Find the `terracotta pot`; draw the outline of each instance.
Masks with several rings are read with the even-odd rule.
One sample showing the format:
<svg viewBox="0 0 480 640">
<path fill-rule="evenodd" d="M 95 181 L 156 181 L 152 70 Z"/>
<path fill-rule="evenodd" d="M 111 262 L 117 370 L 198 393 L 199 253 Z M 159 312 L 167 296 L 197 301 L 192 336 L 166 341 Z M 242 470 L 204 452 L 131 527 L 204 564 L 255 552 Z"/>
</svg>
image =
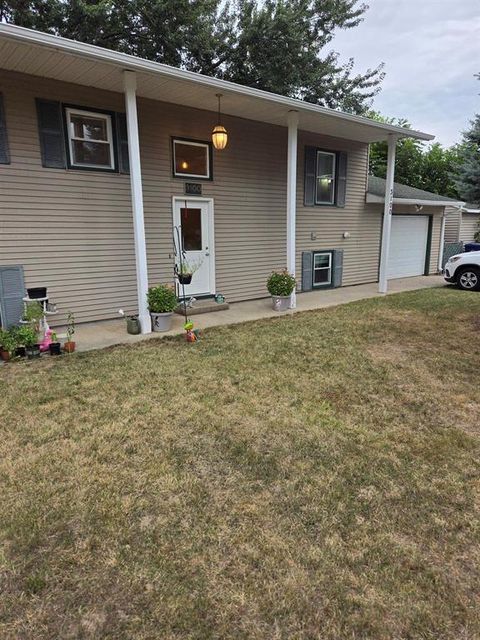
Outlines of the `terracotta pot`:
<svg viewBox="0 0 480 640">
<path fill-rule="evenodd" d="M 73 353 L 75 350 L 76 343 L 73 341 L 69 341 L 71 342 L 65 342 L 63 348 L 65 352 L 69 353 Z"/>
<path fill-rule="evenodd" d="M 0 350 L 0 357 L 3 361 L 8 362 L 10 359 L 10 353 L 7 351 Z"/>
</svg>

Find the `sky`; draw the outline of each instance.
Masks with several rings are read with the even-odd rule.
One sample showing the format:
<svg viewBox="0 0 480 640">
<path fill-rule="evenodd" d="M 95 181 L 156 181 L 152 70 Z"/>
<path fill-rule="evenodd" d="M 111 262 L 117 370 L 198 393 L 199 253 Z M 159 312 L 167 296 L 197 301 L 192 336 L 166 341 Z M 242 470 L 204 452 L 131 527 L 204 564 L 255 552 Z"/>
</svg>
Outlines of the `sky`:
<svg viewBox="0 0 480 640">
<path fill-rule="evenodd" d="M 379 95 L 374 99 L 373 108 L 384 115 L 406 118 L 414 128 L 433 134 L 438 142 L 448 146 L 461 140 L 461 132 L 467 128 L 475 113 L 480 113 L 480 81 L 473 76 L 480 71 L 480 0 L 366 0 L 370 7 L 364 15 L 364 21 L 357 27 L 344 31 L 339 31 L 332 42 L 332 48 L 340 53 L 340 60 L 345 61 L 352 56 L 355 60 L 355 71 L 362 72 L 384 62 L 386 75 Z"/>
</svg>

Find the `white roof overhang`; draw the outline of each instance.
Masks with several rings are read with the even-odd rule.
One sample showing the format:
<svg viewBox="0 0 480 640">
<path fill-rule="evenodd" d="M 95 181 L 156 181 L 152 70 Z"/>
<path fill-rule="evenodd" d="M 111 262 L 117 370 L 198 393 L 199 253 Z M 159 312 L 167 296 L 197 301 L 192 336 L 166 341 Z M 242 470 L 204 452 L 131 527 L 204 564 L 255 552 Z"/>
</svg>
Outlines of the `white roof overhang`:
<svg viewBox="0 0 480 640">
<path fill-rule="evenodd" d="M 0 68 L 116 92 L 123 92 L 123 71 L 128 69 L 137 73 L 137 96 L 212 111 L 216 109 L 216 93 L 223 93 L 222 111 L 229 115 L 286 127 L 288 111 L 295 110 L 299 112 L 299 128 L 303 130 L 366 143 L 384 140 L 391 134 L 400 138 L 409 137 L 421 140 L 432 140 L 434 136 L 421 132 L 376 122 L 372 120 L 330 109 L 309 103 L 187 71 L 95 46 L 7 24 L 0 24 Z"/>
</svg>

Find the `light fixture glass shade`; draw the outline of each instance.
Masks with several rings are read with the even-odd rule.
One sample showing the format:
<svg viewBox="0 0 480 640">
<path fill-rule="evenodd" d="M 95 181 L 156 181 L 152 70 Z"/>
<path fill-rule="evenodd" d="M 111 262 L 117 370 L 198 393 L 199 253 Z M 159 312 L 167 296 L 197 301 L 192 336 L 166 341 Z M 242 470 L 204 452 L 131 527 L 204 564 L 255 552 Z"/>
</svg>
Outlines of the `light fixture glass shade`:
<svg viewBox="0 0 480 640">
<path fill-rule="evenodd" d="M 223 150 L 227 145 L 228 139 L 228 135 L 226 129 L 221 125 L 216 125 L 213 130 L 212 135 L 212 140 L 214 147 L 218 150 Z"/>
</svg>

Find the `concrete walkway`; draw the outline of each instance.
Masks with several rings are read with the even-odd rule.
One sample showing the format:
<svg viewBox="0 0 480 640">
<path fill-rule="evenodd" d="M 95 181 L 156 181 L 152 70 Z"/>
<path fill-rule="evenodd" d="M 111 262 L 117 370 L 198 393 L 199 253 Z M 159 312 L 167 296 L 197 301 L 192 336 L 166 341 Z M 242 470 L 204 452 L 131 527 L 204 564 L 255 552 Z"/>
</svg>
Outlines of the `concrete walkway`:
<svg viewBox="0 0 480 640">
<path fill-rule="evenodd" d="M 193 316 L 194 328 L 204 329 L 210 327 L 240 323 L 265 318 L 273 317 L 334 306 L 351 302 L 380 296 L 377 283 L 368 284 L 297 294 L 297 309 L 281 313 L 273 311 L 270 298 L 236 303 L 231 304 L 228 310 L 202 314 Z M 128 344 L 163 336 L 183 334 L 183 317 L 174 313 L 172 328 L 169 332 L 134 336 L 127 334 L 125 321 L 120 319 L 80 324 L 76 327 L 75 339 L 78 351 L 94 350 L 120 344 Z M 441 286 L 446 284 L 442 276 L 420 276 L 416 277 L 393 280 L 389 282 L 389 294 Z"/>
</svg>

